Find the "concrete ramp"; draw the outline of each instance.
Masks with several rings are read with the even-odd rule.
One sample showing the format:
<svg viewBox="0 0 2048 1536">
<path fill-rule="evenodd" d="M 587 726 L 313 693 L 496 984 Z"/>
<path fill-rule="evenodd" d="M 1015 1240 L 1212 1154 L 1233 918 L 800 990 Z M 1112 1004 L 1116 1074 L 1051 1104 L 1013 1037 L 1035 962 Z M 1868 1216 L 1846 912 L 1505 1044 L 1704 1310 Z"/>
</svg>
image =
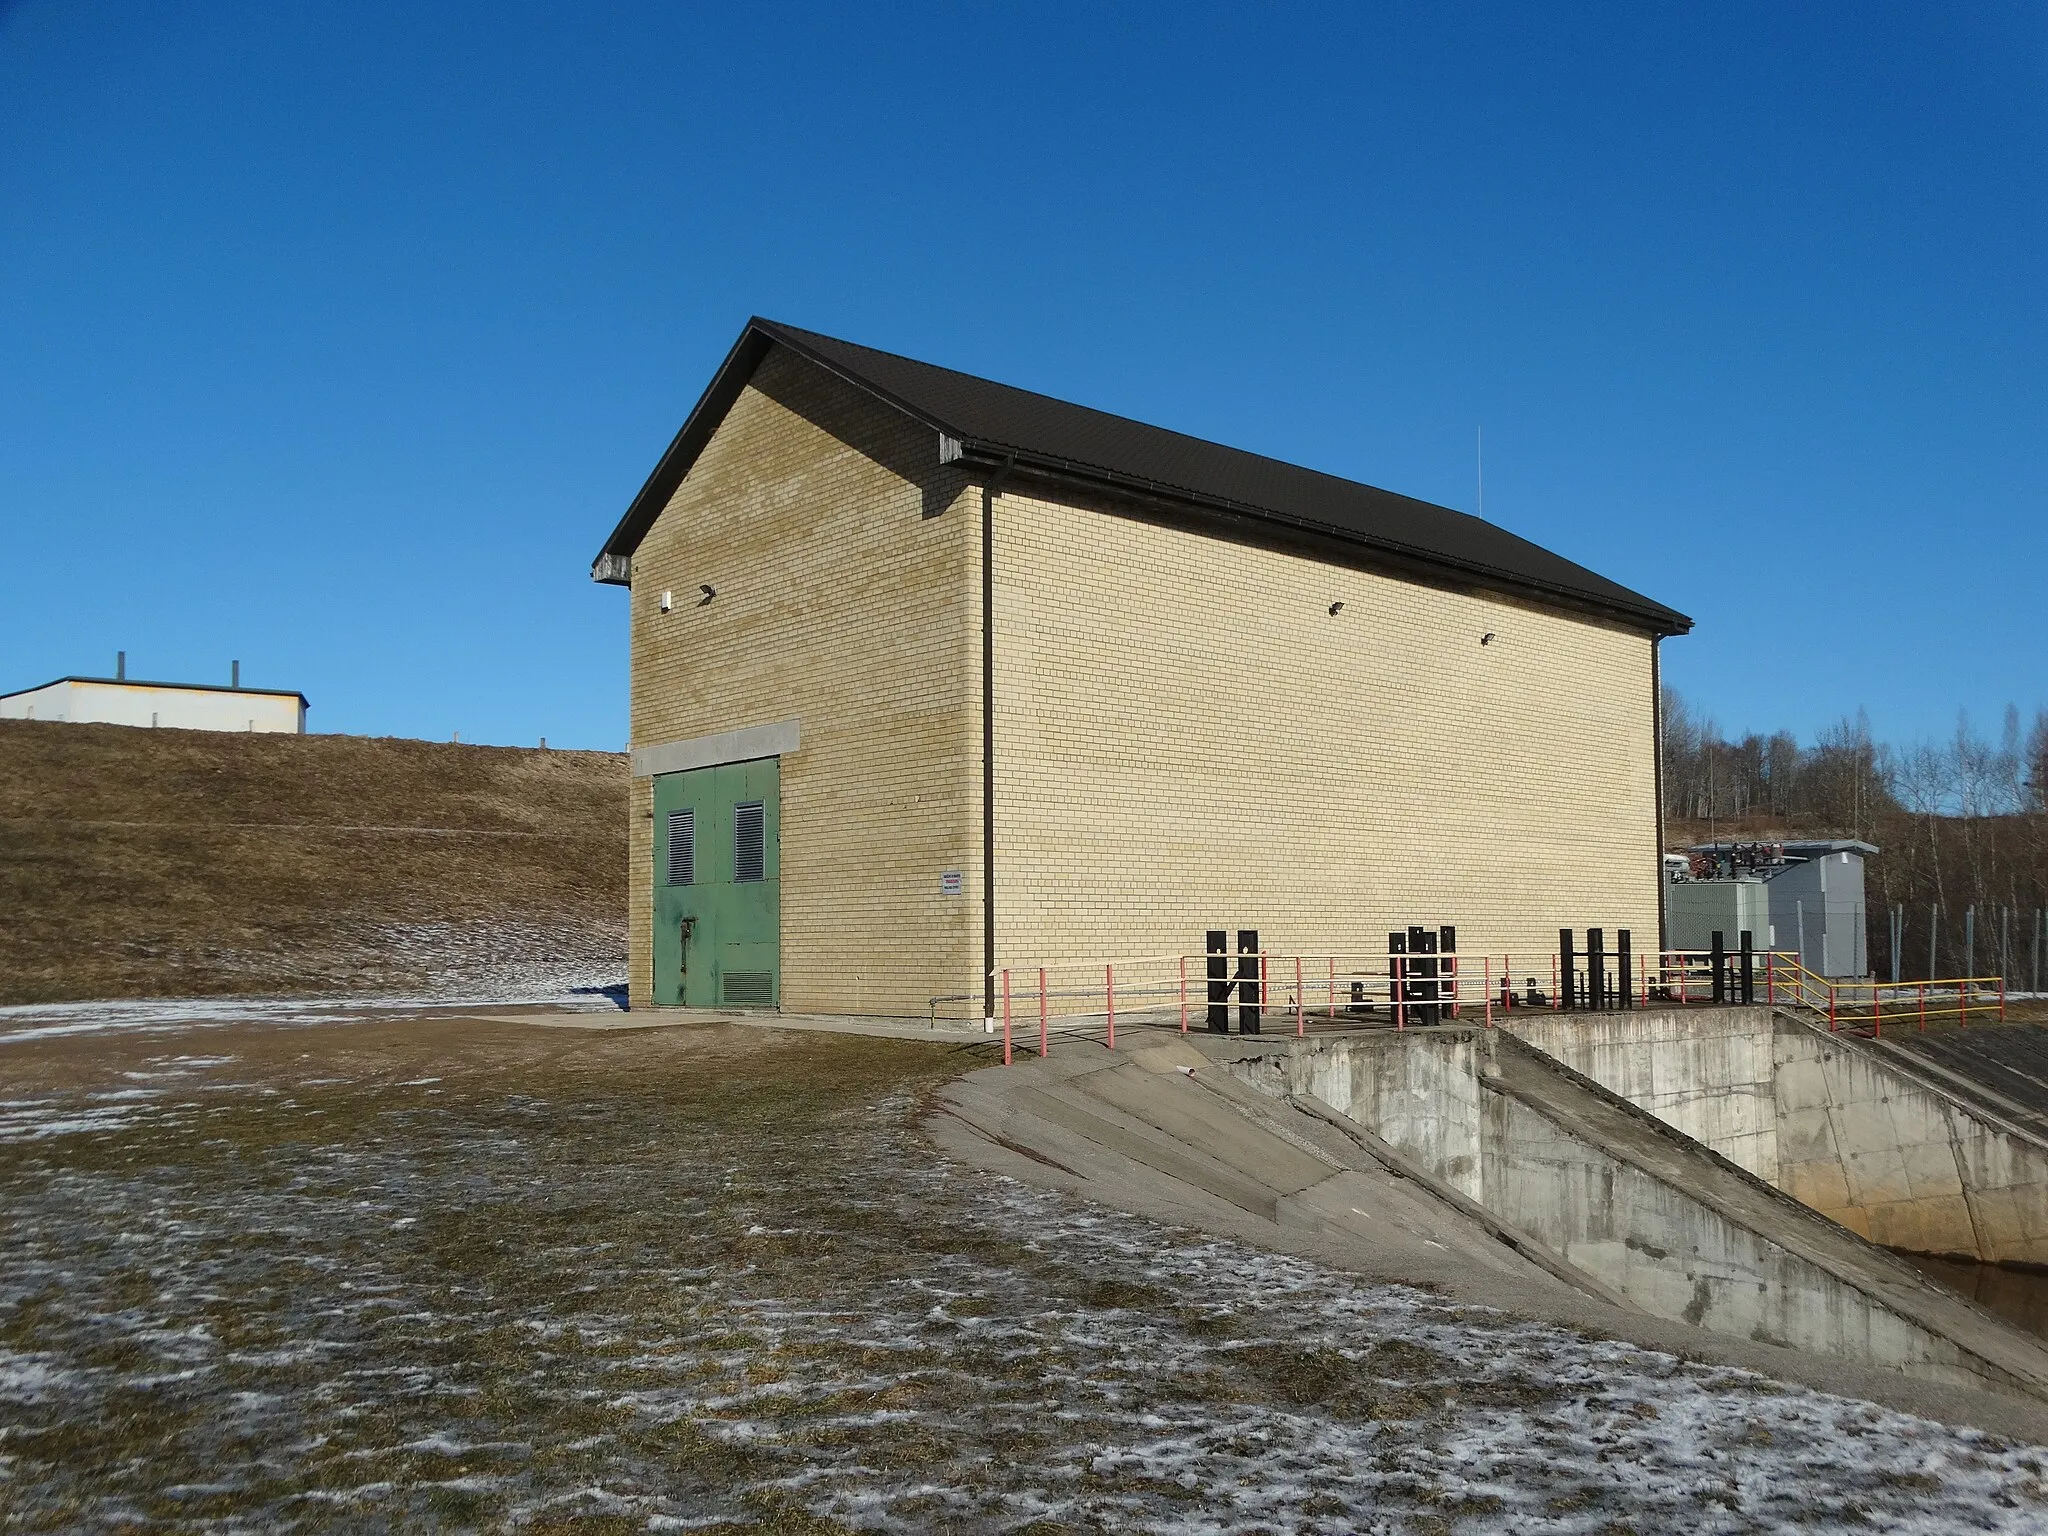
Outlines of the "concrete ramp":
<svg viewBox="0 0 2048 1536">
<path fill-rule="evenodd" d="M 1907 1264 L 1539 1050 L 1502 1033 L 1451 1027 L 1266 1041 L 1152 1036 L 1146 1044 L 979 1072 L 943 1091 L 941 1109 L 1007 1167 L 1121 1207 L 1328 1260 L 1376 1278 L 1422 1284 L 1545 1315 L 1656 1318 L 1730 1339 L 1941 1383 L 2048 1399 L 2048 1346 L 1929 1281 Z"/>
<path fill-rule="evenodd" d="M 1952 1091 L 1990 1113 L 2008 1118 L 2048 1142 L 2048 1026 L 2014 1022 L 1965 1028 L 1945 1027 L 1926 1032 L 1904 1028 L 1882 1037 L 1881 1046 L 1896 1059 L 1901 1059 L 1934 1076 Z"/>
<path fill-rule="evenodd" d="M 1177 1042 L 1138 1050 L 1088 1055 L 978 1073 L 941 1093 L 943 1110 L 989 1143 L 1030 1161 L 1048 1179 L 1105 1201 L 1170 1217 L 1282 1249 L 1314 1253 L 1379 1278 L 1427 1284 L 1452 1282 L 1482 1270 L 1507 1283 L 1509 1295 L 1570 1294 L 1623 1306 L 1620 1297 L 1356 1126 L 1326 1108 L 1319 1113 L 1272 1100 L 1229 1076 L 1198 1051 Z"/>
</svg>

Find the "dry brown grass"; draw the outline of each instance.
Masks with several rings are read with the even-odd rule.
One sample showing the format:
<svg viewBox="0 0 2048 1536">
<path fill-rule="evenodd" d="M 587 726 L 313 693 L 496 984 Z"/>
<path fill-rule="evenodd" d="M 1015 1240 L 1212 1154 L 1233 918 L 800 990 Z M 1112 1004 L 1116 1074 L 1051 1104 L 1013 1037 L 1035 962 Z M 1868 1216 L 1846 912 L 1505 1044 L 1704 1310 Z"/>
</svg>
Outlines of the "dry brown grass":
<svg viewBox="0 0 2048 1536">
<path fill-rule="evenodd" d="M 390 738 L 253 735 L 0 720 L 0 1004 L 102 997 L 250 994 L 403 985 L 417 977 L 388 941 L 390 931 L 436 927 L 560 932 L 590 944 L 624 931 L 626 760 L 622 755 L 454 745 Z"/>
<path fill-rule="evenodd" d="M 704 1023 L 588 1033 L 495 1020 L 412 1016 L 336 1025 L 34 1036 L 0 1046 L 0 1526 L 16 1531 L 696 1530 L 801 1536 L 838 1531 L 1693 1531 L 1716 1499 L 1715 1531 L 1843 1528 L 1852 1502 L 1885 1529 L 2041 1530 L 2040 1468 L 2032 1453 L 1598 1338 L 1453 1306 L 950 1166 L 917 1131 L 938 1085 L 994 1059 L 987 1043 L 926 1043 Z"/>
</svg>

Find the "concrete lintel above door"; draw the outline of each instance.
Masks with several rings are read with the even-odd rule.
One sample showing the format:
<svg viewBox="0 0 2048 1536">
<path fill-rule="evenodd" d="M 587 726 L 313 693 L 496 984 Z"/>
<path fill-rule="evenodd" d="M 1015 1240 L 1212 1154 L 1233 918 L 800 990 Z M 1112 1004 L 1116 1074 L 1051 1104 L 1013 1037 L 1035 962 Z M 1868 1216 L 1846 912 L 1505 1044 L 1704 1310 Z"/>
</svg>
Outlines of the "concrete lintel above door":
<svg viewBox="0 0 2048 1536">
<path fill-rule="evenodd" d="M 649 777 L 717 765 L 789 755 L 800 746 L 800 722 L 796 718 L 780 722 L 748 727 L 707 736 L 636 747 L 631 750 L 631 769 L 633 777 Z"/>
</svg>

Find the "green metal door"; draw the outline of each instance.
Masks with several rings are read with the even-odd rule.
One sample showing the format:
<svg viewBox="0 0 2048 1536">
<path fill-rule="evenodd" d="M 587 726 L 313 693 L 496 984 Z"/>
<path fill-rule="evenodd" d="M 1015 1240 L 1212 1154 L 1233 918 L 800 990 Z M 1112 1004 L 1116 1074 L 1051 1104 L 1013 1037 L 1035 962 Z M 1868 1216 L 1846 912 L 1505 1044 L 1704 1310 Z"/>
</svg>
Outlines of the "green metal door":
<svg viewBox="0 0 2048 1536">
<path fill-rule="evenodd" d="M 770 758 L 658 776 L 654 779 L 654 1000 L 658 1005 L 772 1007 L 779 1003 L 779 759 Z"/>
</svg>

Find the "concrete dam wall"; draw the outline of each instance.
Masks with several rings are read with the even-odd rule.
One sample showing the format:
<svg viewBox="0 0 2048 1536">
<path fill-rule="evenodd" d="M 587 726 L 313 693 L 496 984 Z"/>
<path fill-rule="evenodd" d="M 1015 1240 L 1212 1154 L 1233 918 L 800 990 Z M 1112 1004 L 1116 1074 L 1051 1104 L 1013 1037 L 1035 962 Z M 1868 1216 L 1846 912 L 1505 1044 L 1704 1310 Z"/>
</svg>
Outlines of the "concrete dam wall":
<svg viewBox="0 0 2048 1536">
<path fill-rule="evenodd" d="M 1079 1041 L 1045 1061 L 976 1073 L 945 1093 L 941 1120 L 973 1130 L 953 1150 L 1108 1202 L 1278 1247 L 1330 1255 L 1366 1274 L 1515 1299 L 1505 1305 L 1573 1316 L 1572 1307 L 1668 1322 L 1727 1340 L 1942 1383 L 2048 1399 L 2048 1345 L 1942 1288 L 1860 1232 L 1907 1230 L 1908 1215 L 1936 1234 L 1994 1232 L 1979 1194 L 2009 1188 L 2007 1226 L 2023 1231 L 2030 1192 L 2048 1179 L 2042 1143 L 2022 1128 L 1992 1125 L 1872 1050 L 1755 1008 L 1605 1016 L 1522 1016 L 1511 1030 L 1456 1026 L 1246 1039 L 1138 1030 L 1114 1052 Z M 1793 1197 L 1799 1189 L 1866 1213 L 1860 1231 Z"/>
<path fill-rule="evenodd" d="M 1376 1133 L 1427 1173 L 1635 1307 L 1715 1332 L 1890 1367 L 1924 1378 L 2048 1392 L 2048 1347 L 1931 1285 L 1916 1270 L 1623 1098 L 1508 1033 L 1439 1028 L 1398 1033 L 1368 1032 L 1239 1048 L 1225 1070 L 1278 1100 L 1320 1106 Z M 1741 1091 L 1713 1094 L 1694 1118 L 1720 1127 L 1745 1151 L 1774 1146 L 1765 1097 L 1738 1082 Z M 1706 1056 L 1751 1070 L 1753 1044 L 1734 1032 L 1711 1040 Z"/>
<path fill-rule="evenodd" d="M 2048 1263 L 2048 1135 L 1983 1097 L 1960 1095 L 1937 1068 L 1886 1042 L 1827 1030 L 1766 1007 L 1580 1015 L 1528 1012 L 1503 1016 L 1501 1026 L 1551 1057 L 1840 1224 L 1882 1246 L 1996 1262 Z"/>
</svg>

